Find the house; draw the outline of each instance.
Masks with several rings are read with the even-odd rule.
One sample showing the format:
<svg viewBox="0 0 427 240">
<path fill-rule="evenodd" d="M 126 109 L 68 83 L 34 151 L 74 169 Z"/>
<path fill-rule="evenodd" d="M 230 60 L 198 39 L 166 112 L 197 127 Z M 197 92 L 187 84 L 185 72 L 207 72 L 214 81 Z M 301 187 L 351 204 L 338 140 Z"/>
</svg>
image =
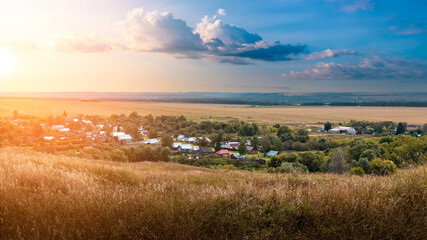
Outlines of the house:
<svg viewBox="0 0 427 240">
<path fill-rule="evenodd" d="M 175 150 L 179 149 L 182 145 L 182 143 L 175 143 L 177 142 L 173 143 L 173 149 Z"/>
<path fill-rule="evenodd" d="M 45 140 L 50 141 L 54 139 L 54 137 L 52 136 L 47 136 L 43 137 L 44 139 Z"/>
<path fill-rule="evenodd" d="M 415 131 L 421 129 L 421 125 L 411 124 L 410 123 L 407 127 L 407 130 L 410 131 Z"/>
<path fill-rule="evenodd" d="M 58 131 L 65 128 L 64 125 L 52 125 L 52 130 Z"/>
<path fill-rule="evenodd" d="M 63 128 L 58 130 L 60 132 L 68 132 L 71 130 L 68 128 Z"/>
<path fill-rule="evenodd" d="M 328 132 L 335 133 L 343 133 L 356 134 L 356 130 L 354 128 L 350 127 L 345 127 L 339 126 L 341 127 L 334 128 L 329 130 Z"/>
<path fill-rule="evenodd" d="M 148 136 L 149 132 L 148 130 L 141 130 L 140 133 L 141 134 L 144 136 Z"/>
<path fill-rule="evenodd" d="M 193 149 L 193 146 L 190 144 L 183 144 L 177 149 L 179 150 L 188 152 Z"/>
<path fill-rule="evenodd" d="M 227 144 L 227 148 L 232 149 L 237 149 L 239 145 L 239 142 L 228 142 Z"/>
<path fill-rule="evenodd" d="M 208 147 L 201 147 L 198 153 L 199 153 L 199 155 L 206 156 L 210 156 L 215 152 L 213 152 L 212 148 Z"/>
<path fill-rule="evenodd" d="M 184 135 L 180 135 L 177 137 L 177 141 L 181 141 L 181 142 L 185 141 L 185 136 Z"/>
<path fill-rule="evenodd" d="M 238 153 L 235 153 L 231 154 L 231 159 L 242 159 L 240 160 L 246 159 L 246 156 L 245 155 L 241 155 Z"/>
<path fill-rule="evenodd" d="M 123 135 L 118 136 L 118 141 L 127 143 L 131 143 L 132 141 L 132 136 L 130 135 L 125 134 Z"/>
<path fill-rule="evenodd" d="M 267 152 L 265 156 L 267 157 L 276 156 L 279 152 L 280 151 L 269 150 L 271 151 Z"/>
<path fill-rule="evenodd" d="M 187 142 L 191 143 L 195 143 L 197 139 L 196 137 L 189 137 L 187 140 Z"/>
<path fill-rule="evenodd" d="M 149 140 L 145 141 L 145 143 L 150 144 L 155 144 L 153 145 L 159 144 L 159 143 L 158 139 L 147 139 Z"/>
<path fill-rule="evenodd" d="M 251 146 L 246 146 L 247 152 L 249 154 L 259 154 L 259 151 L 255 148 Z"/>
<path fill-rule="evenodd" d="M 200 147 L 198 146 L 193 146 L 192 149 L 190 149 L 189 153 L 192 154 L 196 154 L 200 151 Z"/>
<path fill-rule="evenodd" d="M 85 124 L 91 124 L 93 123 L 89 120 L 82 120 L 81 122 Z"/>
<path fill-rule="evenodd" d="M 216 156 L 223 157 L 228 157 L 229 155 L 229 151 L 227 150 L 221 150 L 217 151 L 214 155 Z"/>
</svg>

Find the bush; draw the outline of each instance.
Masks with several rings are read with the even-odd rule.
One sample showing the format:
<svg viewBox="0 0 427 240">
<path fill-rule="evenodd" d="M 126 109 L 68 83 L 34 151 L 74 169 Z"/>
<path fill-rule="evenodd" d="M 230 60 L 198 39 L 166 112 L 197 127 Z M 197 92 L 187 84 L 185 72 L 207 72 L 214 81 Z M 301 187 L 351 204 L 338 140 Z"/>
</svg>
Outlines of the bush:
<svg viewBox="0 0 427 240">
<path fill-rule="evenodd" d="M 219 165 L 218 167 L 221 169 L 233 170 L 237 170 L 237 169 L 234 165 L 228 164 L 224 165 Z"/>
<path fill-rule="evenodd" d="M 350 169 L 350 173 L 355 175 L 362 176 L 366 173 L 365 172 L 362 167 L 354 167 Z"/>
<path fill-rule="evenodd" d="M 396 164 L 389 160 L 383 160 L 379 158 L 375 158 L 377 159 L 372 160 L 369 165 L 370 168 L 372 173 L 376 175 L 387 175 L 395 173 L 397 168 Z"/>
</svg>

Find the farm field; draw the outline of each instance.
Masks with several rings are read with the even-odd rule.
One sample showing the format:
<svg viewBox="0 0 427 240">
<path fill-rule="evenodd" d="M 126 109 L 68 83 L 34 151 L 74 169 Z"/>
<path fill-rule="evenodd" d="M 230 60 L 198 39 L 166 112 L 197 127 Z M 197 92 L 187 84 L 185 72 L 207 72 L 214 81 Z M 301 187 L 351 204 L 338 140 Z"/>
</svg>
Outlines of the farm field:
<svg viewBox="0 0 427 240">
<path fill-rule="evenodd" d="M 275 107 L 273 108 L 253 107 L 242 105 L 206 104 L 178 103 L 138 103 L 116 102 L 89 102 L 67 101 L 23 100 L 0 100 L 0 116 L 12 116 L 14 109 L 18 110 L 20 114 L 26 114 L 38 116 L 55 115 L 61 115 L 64 110 L 70 115 L 83 114 L 107 116 L 107 115 L 124 113 L 128 114 L 134 111 L 142 115 L 183 115 L 193 120 L 204 120 L 209 119 L 222 120 L 226 120 L 230 118 L 238 118 L 243 120 L 260 121 L 274 123 L 282 123 L 298 125 L 308 125 L 326 121 L 339 122 L 353 120 L 406 122 L 416 124 L 424 124 L 427 117 L 427 108 L 403 107 Z"/>
<path fill-rule="evenodd" d="M 360 236 L 365 239 L 422 239 L 425 233 L 427 166 L 422 166 L 416 169 L 399 170 L 395 175 L 385 177 L 324 174 L 271 174 L 260 172 L 215 170 L 186 166 L 173 163 L 154 162 L 124 163 L 59 156 L 12 148 L 2 148 L 0 154 L 0 239 L 284 239 L 288 238 L 311 239 L 348 239 Z"/>
</svg>

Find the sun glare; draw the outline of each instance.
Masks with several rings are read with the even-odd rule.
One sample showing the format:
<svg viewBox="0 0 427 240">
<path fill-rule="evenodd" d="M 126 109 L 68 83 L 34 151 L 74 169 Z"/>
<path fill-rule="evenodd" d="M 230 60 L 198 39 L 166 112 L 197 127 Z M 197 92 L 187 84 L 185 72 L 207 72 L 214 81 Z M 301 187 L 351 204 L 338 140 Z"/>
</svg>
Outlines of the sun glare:
<svg viewBox="0 0 427 240">
<path fill-rule="evenodd" d="M 5 48 L 0 48 L 0 77 L 7 77 L 11 75 L 12 75 L 15 70 L 16 66 L 16 57 L 12 52 Z"/>
</svg>

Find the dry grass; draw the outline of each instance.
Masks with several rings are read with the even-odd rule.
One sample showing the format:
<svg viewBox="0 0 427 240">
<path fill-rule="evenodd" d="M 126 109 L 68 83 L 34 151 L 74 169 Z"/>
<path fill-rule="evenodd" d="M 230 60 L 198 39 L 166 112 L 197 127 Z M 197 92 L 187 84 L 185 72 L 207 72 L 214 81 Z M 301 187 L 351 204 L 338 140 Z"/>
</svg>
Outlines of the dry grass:
<svg viewBox="0 0 427 240">
<path fill-rule="evenodd" d="M 312 174 L 308 175 L 280 175 L 255 172 L 212 170 L 167 163 L 120 163 L 55 156 L 13 148 L 0 149 L 0 238 L 5 239 L 282 239 L 286 238 L 319 239 L 385 239 L 423 239 L 426 233 L 427 167 L 401 171 L 390 177 L 359 177 L 347 175 Z"/>
<path fill-rule="evenodd" d="M 119 114 L 124 113 L 128 114 L 135 111 L 142 115 L 183 115 L 197 120 L 204 116 L 205 118 L 211 116 L 219 120 L 229 117 L 240 118 L 240 119 L 278 123 L 299 124 L 303 125 L 329 121 L 336 122 L 354 120 L 407 122 L 411 123 L 424 124 L 427 118 L 427 108 L 396 107 L 286 107 L 264 108 L 252 108 L 247 106 L 237 105 L 205 104 L 163 103 L 150 103 L 94 102 L 55 101 L 29 100 L 0 100 L 0 116 L 11 116 L 16 108 L 20 113 L 39 116 L 44 116 L 52 114 L 57 115 L 61 115 L 65 109 L 70 115 L 75 115 L 80 113 L 94 115 L 108 116 L 114 113 Z"/>
</svg>

